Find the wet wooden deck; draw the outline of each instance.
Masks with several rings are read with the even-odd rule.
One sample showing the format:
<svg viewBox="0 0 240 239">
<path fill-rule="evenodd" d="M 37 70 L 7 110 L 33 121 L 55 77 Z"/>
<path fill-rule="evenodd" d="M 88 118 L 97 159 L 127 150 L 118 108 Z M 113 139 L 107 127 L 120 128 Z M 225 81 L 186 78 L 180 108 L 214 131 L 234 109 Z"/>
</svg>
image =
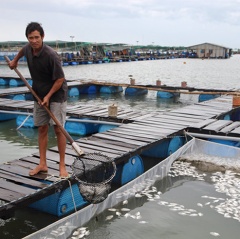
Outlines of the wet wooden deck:
<svg viewBox="0 0 240 239">
<path fill-rule="evenodd" d="M 168 112 L 152 113 L 153 114 L 146 113 L 135 119 L 130 123 L 124 124 L 118 127 L 102 133 L 98 133 L 88 137 L 81 138 L 76 141 L 86 154 L 93 152 L 102 152 L 119 163 L 126 161 L 133 156 L 139 154 L 166 139 L 179 135 L 184 137 L 184 131 L 189 127 L 194 127 L 202 124 L 207 121 L 211 121 L 223 116 L 235 110 L 232 107 L 232 97 L 227 96 L 173 110 Z M 73 176 L 66 180 L 61 180 L 57 177 L 59 173 L 58 168 L 58 152 L 57 147 L 53 147 L 47 150 L 47 160 L 49 169 L 48 174 L 40 174 L 30 177 L 28 174 L 30 169 L 34 168 L 39 163 L 39 155 L 38 153 L 8 162 L 4 164 L 0 165 L 0 200 L 5 201 L 0 207 L 0 217 L 3 217 L 20 207 L 24 207 L 59 190 L 61 190 L 69 186 L 69 182 L 74 182 Z M 74 159 L 77 156 L 71 145 L 67 145 L 66 156 L 66 163 L 68 172 L 71 173 L 71 165 Z M 88 106 L 79 113 L 78 109 L 73 107 L 71 113 L 87 116 L 89 112 L 93 113 Z M 98 114 L 104 115 L 102 108 Z M 22 105 L 17 107 L 23 107 Z"/>
</svg>

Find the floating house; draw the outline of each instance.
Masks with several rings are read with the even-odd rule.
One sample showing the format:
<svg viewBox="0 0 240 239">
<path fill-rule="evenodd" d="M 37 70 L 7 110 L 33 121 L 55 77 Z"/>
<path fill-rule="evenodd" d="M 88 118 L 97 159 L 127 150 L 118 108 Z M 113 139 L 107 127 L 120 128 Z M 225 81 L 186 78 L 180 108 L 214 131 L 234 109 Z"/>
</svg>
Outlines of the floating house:
<svg viewBox="0 0 240 239">
<path fill-rule="evenodd" d="M 195 54 L 197 58 L 217 58 L 224 59 L 229 58 L 232 54 L 232 49 L 222 46 L 210 43 L 204 43 L 200 44 L 187 47 L 188 51 L 190 51 Z"/>
</svg>

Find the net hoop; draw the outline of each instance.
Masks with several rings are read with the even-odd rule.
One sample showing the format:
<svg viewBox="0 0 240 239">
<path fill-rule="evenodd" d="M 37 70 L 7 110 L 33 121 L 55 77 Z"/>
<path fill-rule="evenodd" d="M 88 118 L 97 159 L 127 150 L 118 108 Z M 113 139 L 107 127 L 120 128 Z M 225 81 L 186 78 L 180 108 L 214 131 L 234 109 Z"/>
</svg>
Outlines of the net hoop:
<svg viewBox="0 0 240 239">
<path fill-rule="evenodd" d="M 105 155 L 101 153 L 97 152 L 98 153 L 93 153 L 85 154 L 84 157 L 79 157 L 75 158 L 72 165 L 73 175 L 79 184 L 78 186 L 80 193 L 85 200 L 89 202 L 94 204 L 99 203 L 106 199 L 110 191 L 111 187 L 111 182 L 115 175 L 117 170 L 116 163 L 112 159 Z"/>
</svg>

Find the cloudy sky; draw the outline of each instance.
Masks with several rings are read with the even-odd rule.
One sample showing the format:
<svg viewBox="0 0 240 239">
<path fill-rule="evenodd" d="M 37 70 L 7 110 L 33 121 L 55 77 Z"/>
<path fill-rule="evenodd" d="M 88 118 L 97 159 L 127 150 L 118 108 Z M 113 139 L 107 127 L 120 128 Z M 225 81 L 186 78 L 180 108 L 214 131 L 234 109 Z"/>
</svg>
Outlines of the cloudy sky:
<svg viewBox="0 0 240 239">
<path fill-rule="evenodd" d="M 166 46 L 189 46 L 205 42 L 221 45 L 232 48 L 240 48 L 240 0 L 47 0 L 5 0 L 1 2 L 0 26 L 1 32 L 0 37 L 0 41 L 5 41 L 26 40 L 24 33 L 27 24 L 32 21 L 37 21 L 41 23 L 45 31 L 45 40 L 56 40 L 98 42 L 105 43 L 124 43 L 136 45 L 146 45 L 150 44 Z"/>
</svg>

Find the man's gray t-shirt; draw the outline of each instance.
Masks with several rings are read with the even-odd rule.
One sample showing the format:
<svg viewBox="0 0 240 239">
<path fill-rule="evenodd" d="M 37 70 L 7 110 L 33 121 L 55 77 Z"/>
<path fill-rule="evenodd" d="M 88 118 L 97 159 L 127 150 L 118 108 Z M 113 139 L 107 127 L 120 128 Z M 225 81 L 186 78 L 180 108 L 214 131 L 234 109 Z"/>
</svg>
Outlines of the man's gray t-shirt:
<svg viewBox="0 0 240 239">
<path fill-rule="evenodd" d="M 25 56 L 27 60 L 28 66 L 33 83 L 32 87 L 33 89 L 42 101 L 43 99 L 48 93 L 52 87 L 55 81 L 60 78 L 64 78 L 65 79 L 61 87 L 58 91 L 53 94 L 50 100 L 52 102 L 63 102 L 67 100 L 67 90 L 68 92 L 67 83 L 62 68 L 60 59 L 57 53 L 50 47 L 44 44 L 40 52 L 34 57 L 30 44 L 28 44 L 22 48 Z"/>
</svg>

